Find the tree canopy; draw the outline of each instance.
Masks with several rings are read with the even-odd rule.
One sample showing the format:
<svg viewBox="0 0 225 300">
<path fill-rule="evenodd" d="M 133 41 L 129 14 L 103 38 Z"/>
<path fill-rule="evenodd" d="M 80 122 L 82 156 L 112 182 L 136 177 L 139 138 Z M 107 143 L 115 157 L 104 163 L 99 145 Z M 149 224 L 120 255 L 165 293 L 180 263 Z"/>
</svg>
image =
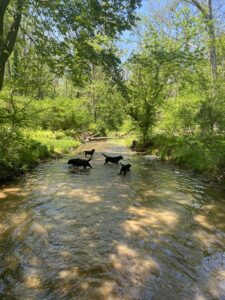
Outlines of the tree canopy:
<svg viewBox="0 0 225 300">
<path fill-rule="evenodd" d="M 15 46 L 20 28 L 25 39 L 33 43 L 37 50 L 53 71 L 62 75 L 65 71 L 70 73 L 72 78 L 76 81 L 81 80 L 83 76 L 85 77 L 90 70 L 90 63 L 95 64 L 102 64 L 108 70 L 116 71 L 119 61 L 113 50 L 113 46 L 112 39 L 124 30 L 129 29 L 134 25 L 136 19 L 135 10 L 140 4 L 141 0 L 109 0 L 105 1 L 91 0 L 46 1 L 44 0 L 0 0 L 0 89 L 2 89 L 6 62 L 7 62 Z"/>
</svg>

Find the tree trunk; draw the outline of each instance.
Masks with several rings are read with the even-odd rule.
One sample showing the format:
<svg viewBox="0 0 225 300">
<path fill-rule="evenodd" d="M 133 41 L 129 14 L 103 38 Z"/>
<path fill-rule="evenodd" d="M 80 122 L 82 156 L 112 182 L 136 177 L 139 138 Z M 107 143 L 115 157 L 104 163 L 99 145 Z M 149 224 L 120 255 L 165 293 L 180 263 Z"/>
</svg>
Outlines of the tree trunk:
<svg viewBox="0 0 225 300">
<path fill-rule="evenodd" d="M 7 66 L 7 73 L 10 79 L 11 79 L 11 74 L 12 76 L 11 69 L 11 65 L 9 60 L 8 59 Z"/>
<path fill-rule="evenodd" d="M 215 80 L 217 76 L 217 61 L 216 46 L 215 29 L 213 19 L 212 5 L 212 1 L 210 0 L 208 0 L 208 7 L 209 11 L 208 16 L 208 24 L 210 40 L 210 61 L 212 74 L 213 80 Z"/>
<path fill-rule="evenodd" d="M 214 27 L 213 13 L 212 0 L 208 0 L 208 9 L 206 9 L 200 1 L 196 0 L 185 0 L 185 2 L 190 3 L 192 3 L 203 15 L 205 19 L 206 25 L 208 29 L 208 31 L 210 42 L 209 50 L 210 60 L 211 71 L 213 80 L 214 82 L 217 76 L 217 60 L 216 45 L 215 26 Z"/>
<path fill-rule="evenodd" d="M 7 7 L 10 1 L 11 0 L 0 0 L 0 91 L 2 90 L 4 81 L 5 70 L 5 66 L 15 46 L 16 41 L 21 21 L 22 11 L 24 0 L 17 0 L 16 3 L 16 12 L 13 19 L 10 29 L 9 29 L 7 34 L 4 35 L 4 18 L 6 10 Z"/>
<path fill-rule="evenodd" d="M 1 56 L 0 57 L 0 91 L 1 91 L 3 87 L 4 77 L 5 71 L 5 67 L 6 61 L 3 60 Z"/>
<path fill-rule="evenodd" d="M 17 80 L 19 76 L 19 56 L 17 47 L 15 47 L 13 53 L 13 76 L 15 80 Z"/>
</svg>

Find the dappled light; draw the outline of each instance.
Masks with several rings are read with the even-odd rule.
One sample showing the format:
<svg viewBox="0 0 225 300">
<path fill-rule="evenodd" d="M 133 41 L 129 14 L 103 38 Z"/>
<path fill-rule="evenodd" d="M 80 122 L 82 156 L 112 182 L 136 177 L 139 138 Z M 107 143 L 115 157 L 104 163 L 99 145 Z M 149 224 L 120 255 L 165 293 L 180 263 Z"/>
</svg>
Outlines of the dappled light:
<svg viewBox="0 0 225 300">
<path fill-rule="evenodd" d="M 21 190 L 21 188 L 15 188 L 11 187 L 9 188 L 3 188 L 0 192 L 0 200 L 3 199 L 4 199 L 11 196 L 11 197 L 16 198 L 14 197 L 25 196 L 27 195 L 27 192 Z"/>
<path fill-rule="evenodd" d="M 63 279 L 64 280 L 68 280 L 76 278 L 79 276 L 79 269 L 77 267 L 73 267 L 75 268 L 72 268 L 68 270 L 64 270 L 59 272 L 59 278 Z"/>
<path fill-rule="evenodd" d="M 225 300 L 225 71 L 225 0 L 67 0 L 0 0 L 0 299 L 7 300 Z"/>
<path fill-rule="evenodd" d="M 140 276 L 143 276 L 143 278 L 148 274 L 153 274 L 157 276 L 159 276 L 159 267 L 155 260 L 150 257 L 146 256 L 146 258 L 143 254 L 143 253 L 138 250 L 130 248 L 127 245 L 123 244 L 119 244 L 116 246 L 116 250 L 117 254 L 114 254 L 110 255 L 110 260 L 114 268 L 119 271 L 126 274 L 126 276 L 131 277 L 131 281 L 135 284 L 139 284 L 137 278 L 141 279 L 140 278 Z"/>
<path fill-rule="evenodd" d="M 143 208 L 145 207 L 139 208 L 133 207 L 128 209 L 128 211 L 132 216 L 133 220 L 128 220 L 123 226 L 124 230 L 126 234 L 132 236 L 132 234 L 136 234 L 140 236 L 147 237 L 149 236 L 151 230 L 153 229 L 158 232 L 163 234 L 170 230 L 171 230 L 175 227 L 178 222 L 176 214 L 174 212 L 166 211 L 159 211 L 155 209 Z"/>
<path fill-rule="evenodd" d="M 116 300 L 175 299 L 199 300 L 218 299 L 224 294 L 225 262 L 225 245 L 224 210 L 221 194 L 212 189 L 209 196 L 206 189 L 190 176 L 180 173 L 178 177 L 167 167 L 158 162 L 150 165 L 141 155 L 136 156 L 126 151 L 127 159 L 132 163 L 132 170 L 125 176 L 118 175 L 119 166 L 105 165 L 100 153 L 122 153 L 125 157 L 124 147 L 111 143 L 100 142 L 91 144 L 96 150 L 96 159 L 93 159 L 93 169 L 87 171 L 79 168 L 76 172 L 71 172 L 67 164 L 68 157 L 40 166 L 31 174 L 1 189 L 0 232 L 0 272 L 1 286 L 0 295 L 20 295 L 24 299 L 29 299 L 31 294 L 38 299 L 72 299 L 77 296 L 80 300 L 93 299 L 106 300 L 111 299 Z M 78 150 L 82 153 L 84 146 Z"/>
<path fill-rule="evenodd" d="M 96 195 L 91 191 L 80 189 L 74 189 L 76 190 L 72 190 L 67 193 L 66 196 L 72 198 L 78 197 L 84 201 L 88 203 L 94 203 L 102 201 L 101 197 L 97 194 Z M 66 194 L 62 192 L 59 192 L 55 195 L 60 196 L 62 196 Z"/>
<path fill-rule="evenodd" d="M 16 225 L 17 226 L 21 224 L 27 222 L 25 221 L 30 220 L 30 216 L 31 217 L 29 213 L 25 212 L 19 212 L 21 213 L 17 213 L 11 216 L 11 221 L 12 225 Z"/>
<path fill-rule="evenodd" d="M 27 276 L 25 280 L 25 283 L 28 288 L 39 288 L 41 285 L 41 280 L 39 276 L 35 274 L 31 274 L 27 275 Z"/>
<path fill-rule="evenodd" d="M 209 222 L 208 218 L 206 216 L 200 215 L 196 215 L 194 219 L 195 219 L 195 221 L 199 223 L 199 224 L 207 229 L 213 229 L 213 227 Z"/>
</svg>

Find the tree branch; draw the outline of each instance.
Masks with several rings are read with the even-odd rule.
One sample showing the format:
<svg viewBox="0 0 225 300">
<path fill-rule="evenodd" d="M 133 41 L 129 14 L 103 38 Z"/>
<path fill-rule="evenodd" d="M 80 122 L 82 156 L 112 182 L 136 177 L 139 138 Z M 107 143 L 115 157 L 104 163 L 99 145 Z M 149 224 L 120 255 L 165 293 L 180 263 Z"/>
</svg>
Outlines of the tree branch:
<svg viewBox="0 0 225 300">
<path fill-rule="evenodd" d="M 7 35 L 6 39 L 4 43 L 4 52 L 6 59 L 8 59 L 12 52 L 14 48 L 17 36 L 21 21 L 22 14 L 23 0 L 17 0 L 17 11 L 10 29 Z"/>
<path fill-rule="evenodd" d="M 207 12 L 199 2 L 195 0 L 185 0 L 185 2 L 190 3 L 192 4 L 196 7 L 201 11 L 205 18 L 208 18 L 208 14 Z"/>
</svg>

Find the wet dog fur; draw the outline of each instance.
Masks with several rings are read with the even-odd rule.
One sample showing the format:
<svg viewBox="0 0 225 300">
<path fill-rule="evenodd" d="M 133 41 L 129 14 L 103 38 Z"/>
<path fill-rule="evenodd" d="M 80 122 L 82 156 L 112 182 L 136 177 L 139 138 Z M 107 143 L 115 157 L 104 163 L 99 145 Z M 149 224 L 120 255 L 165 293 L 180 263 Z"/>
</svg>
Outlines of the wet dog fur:
<svg viewBox="0 0 225 300">
<path fill-rule="evenodd" d="M 74 159 L 67 160 L 69 161 L 67 163 L 73 166 L 83 166 L 84 170 L 87 167 L 92 168 L 92 167 L 89 162 L 91 162 L 89 161 L 93 158 L 91 158 L 87 160 L 82 159 L 78 158 Z"/>
<path fill-rule="evenodd" d="M 121 166 L 121 169 L 119 174 L 120 176 L 123 172 L 124 175 L 126 175 L 126 173 L 130 171 L 131 165 L 132 164 L 127 164 L 125 165 L 121 163 L 120 162 Z"/>
<path fill-rule="evenodd" d="M 123 159 L 123 156 L 120 155 L 120 156 L 113 157 L 109 156 L 106 155 L 102 153 L 102 154 L 105 158 L 105 163 L 103 164 L 107 164 L 109 162 L 116 164 L 118 164 L 119 161 Z"/>
<path fill-rule="evenodd" d="M 91 157 L 92 157 L 95 151 L 95 149 L 91 149 L 93 150 L 88 151 L 90 150 L 86 150 L 82 152 L 85 154 L 85 158 L 87 155 L 91 155 Z"/>
</svg>

